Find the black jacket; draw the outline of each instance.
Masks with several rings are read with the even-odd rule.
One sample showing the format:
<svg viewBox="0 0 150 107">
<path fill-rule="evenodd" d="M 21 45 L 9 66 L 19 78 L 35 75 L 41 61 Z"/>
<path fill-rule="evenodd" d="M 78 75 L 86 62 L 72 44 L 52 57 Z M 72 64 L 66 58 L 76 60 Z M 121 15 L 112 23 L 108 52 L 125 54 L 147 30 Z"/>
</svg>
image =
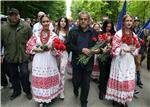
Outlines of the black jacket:
<svg viewBox="0 0 150 107">
<path fill-rule="evenodd" d="M 84 33 L 80 27 L 76 27 L 76 28 L 70 30 L 67 37 L 67 41 L 66 43 L 67 49 L 68 51 L 72 51 L 72 66 L 77 66 L 79 55 L 82 54 L 82 49 L 85 48 L 90 48 L 94 46 L 96 42 L 92 40 L 93 37 L 97 39 L 98 34 L 97 33 L 94 29 L 89 27 L 87 31 L 85 32 Z M 84 35 L 89 38 L 85 38 L 88 39 L 88 45 L 84 47 L 79 47 L 78 38 L 79 40 L 80 35 Z M 90 60 L 86 66 L 85 64 L 86 69 L 91 70 L 93 66 L 94 60 L 94 55 Z"/>
</svg>

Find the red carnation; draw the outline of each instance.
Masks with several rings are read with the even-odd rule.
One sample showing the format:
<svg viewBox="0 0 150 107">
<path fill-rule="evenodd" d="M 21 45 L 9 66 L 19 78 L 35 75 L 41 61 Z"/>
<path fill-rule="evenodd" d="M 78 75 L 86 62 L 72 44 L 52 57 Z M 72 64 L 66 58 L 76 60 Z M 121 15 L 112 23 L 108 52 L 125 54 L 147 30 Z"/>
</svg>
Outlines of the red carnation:
<svg viewBox="0 0 150 107">
<path fill-rule="evenodd" d="M 142 40 L 140 41 L 143 46 L 145 43 L 145 42 L 146 41 Z"/>
<path fill-rule="evenodd" d="M 93 40 L 95 43 L 97 41 L 96 37 L 94 37 L 90 39 Z"/>
<path fill-rule="evenodd" d="M 112 36 L 110 32 L 107 33 L 108 36 Z"/>
<path fill-rule="evenodd" d="M 65 45 L 62 44 L 59 46 L 61 51 L 65 50 L 66 46 L 65 48 Z"/>
<path fill-rule="evenodd" d="M 58 43 L 59 45 L 60 41 L 58 38 L 56 38 L 53 40 L 55 45 L 56 44 Z"/>
<path fill-rule="evenodd" d="M 136 48 L 139 48 L 141 46 L 138 44 L 139 43 L 135 44 Z"/>
<path fill-rule="evenodd" d="M 59 44 L 54 44 L 54 48 L 57 50 L 59 50 Z"/>
<path fill-rule="evenodd" d="M 102 34 L 101 36 L 99 33 L 98 38 L 100 41 L 101 42 L 103 42 Z"/>
<path fill-rule="evenodd" d="M 107 39 L 107 35 L 105 34 L 103 34 L 102 37 L 105 41 Z"/>
</svg>

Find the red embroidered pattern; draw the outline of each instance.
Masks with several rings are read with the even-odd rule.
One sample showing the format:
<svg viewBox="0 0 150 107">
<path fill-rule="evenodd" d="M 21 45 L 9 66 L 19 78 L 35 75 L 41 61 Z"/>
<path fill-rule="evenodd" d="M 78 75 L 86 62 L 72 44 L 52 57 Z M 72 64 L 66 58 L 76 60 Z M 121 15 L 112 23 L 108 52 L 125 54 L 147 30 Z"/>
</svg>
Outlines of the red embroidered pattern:
<svg viewBox="0 0 150 107">
<path fill-rule="evenodd" d="M 128 101 L 132 100 L 133 96 L 122 97 L 114 96 L 116 95 L 106 93 L 106 97 L 109 96 L 110 97 L 114 97 L 119 100 L 124 100 L 122 101 L 128 100 Z"/>
<path fill-rule="evenodd" d="M 62 88 L 60 88 L 57 92 L 52 94 L 49 96 L 40 96 L 33 94 L 34 97 L 38 99 L 46 100 L 53 99 L 55 97 L 61 92 Z"/>
<path fill-rule="evenodd" d="M 37 39 L 35 35 L 33 35 L 29 40 L 27 43 L 26 48 L 26 53 L 28 54 L 32 54 L 32 50 L 35 45 L 36 47 L 36 41 Z"/>
<path fill-rule="evenodd" d="M 127 44 L 128 45 L 133 45 L 137 47 L 138 49 L 140 46 L 137 39 L 134 37 L 132 32 L 129 33 L 129 38 L 128 35 L 127 35 L 124 33 L 122 37 L 122 42 Z"/>
<path fill-rule="evenodd" d="M 129 92 L 134 90 L 135 88 L 135 80 L 131 80 L 123 81 L 122 82 L 112 79 L 110 79 L 108 84 L 108 88 L 114 89 L 120 91 Z"/>
<path fill-rule="evenodd" d="M 94 73 L 95 72 L 99 72 L 99 65 L 94 65 L 93 68 Z"/>
<path fill-rule="evenodd" d="M 53 87 L 59 84 L 59 75 L 54 75 L 56 76 L 44 77 L 40 77 L 32 76 L 32 86 L 38 88 L 49 89 L 47 88 Z"/>
</svg>

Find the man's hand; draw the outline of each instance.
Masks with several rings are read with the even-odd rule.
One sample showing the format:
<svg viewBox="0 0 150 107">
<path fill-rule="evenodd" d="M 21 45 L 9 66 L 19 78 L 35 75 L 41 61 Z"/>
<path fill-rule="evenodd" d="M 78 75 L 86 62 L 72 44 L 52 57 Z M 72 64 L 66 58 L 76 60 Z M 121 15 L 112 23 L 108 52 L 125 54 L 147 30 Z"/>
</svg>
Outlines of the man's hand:
<svg viewBox="0 0 150 107">
<path fill-rule="evenodd" d="M 95 54 L 99 53 L 100 51 L 100 49 L 94 49 L 91 51 Z"/>
<path fill-rule="evenodd" d="M 103 49 L 102 47 L 102 51 L 106 53 L 107 52 L 110 50 L 106 45 Z"/>
<path fill-rule="evenodd" d="M 82 53 L 88 56 L 89 55 L 91 51 L 87 48 L 83 48 L 82 51 Z"/>
</svg>

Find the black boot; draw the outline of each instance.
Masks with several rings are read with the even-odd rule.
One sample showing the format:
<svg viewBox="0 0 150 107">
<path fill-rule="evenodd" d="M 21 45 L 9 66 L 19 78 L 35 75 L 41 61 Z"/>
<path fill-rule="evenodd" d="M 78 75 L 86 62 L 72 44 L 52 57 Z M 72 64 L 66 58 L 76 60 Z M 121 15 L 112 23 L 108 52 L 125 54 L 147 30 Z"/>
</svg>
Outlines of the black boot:
<svg viewBox="0 0 150 107">
<path fill-rule="evenodd" d="M 87 103 L 81 103 L 81 107 L 87 107 Z"/>
<path fill-rule="evenodd" d="M 127 103 L 123 104 L 121 102 L 119 107 L 128 107 Z"/>
<path fill-rule="evenodd" d="M 10 96 L 10 100 L 14 100 L 16 98 L 21 95 L 21 92 L 15 92 Z"/>
<path fill-rule="evenodd" d="M 99 95 L 99 99 L 102 100 L 104 99 L 104 93 L 101 93 L 100 91 Z"/>
<path fill-rule="evenodd" d="M 120 103 L 119 103 L 115 101 L 112 102 L 113 107 L 120 107 Z"/>
</svg>

